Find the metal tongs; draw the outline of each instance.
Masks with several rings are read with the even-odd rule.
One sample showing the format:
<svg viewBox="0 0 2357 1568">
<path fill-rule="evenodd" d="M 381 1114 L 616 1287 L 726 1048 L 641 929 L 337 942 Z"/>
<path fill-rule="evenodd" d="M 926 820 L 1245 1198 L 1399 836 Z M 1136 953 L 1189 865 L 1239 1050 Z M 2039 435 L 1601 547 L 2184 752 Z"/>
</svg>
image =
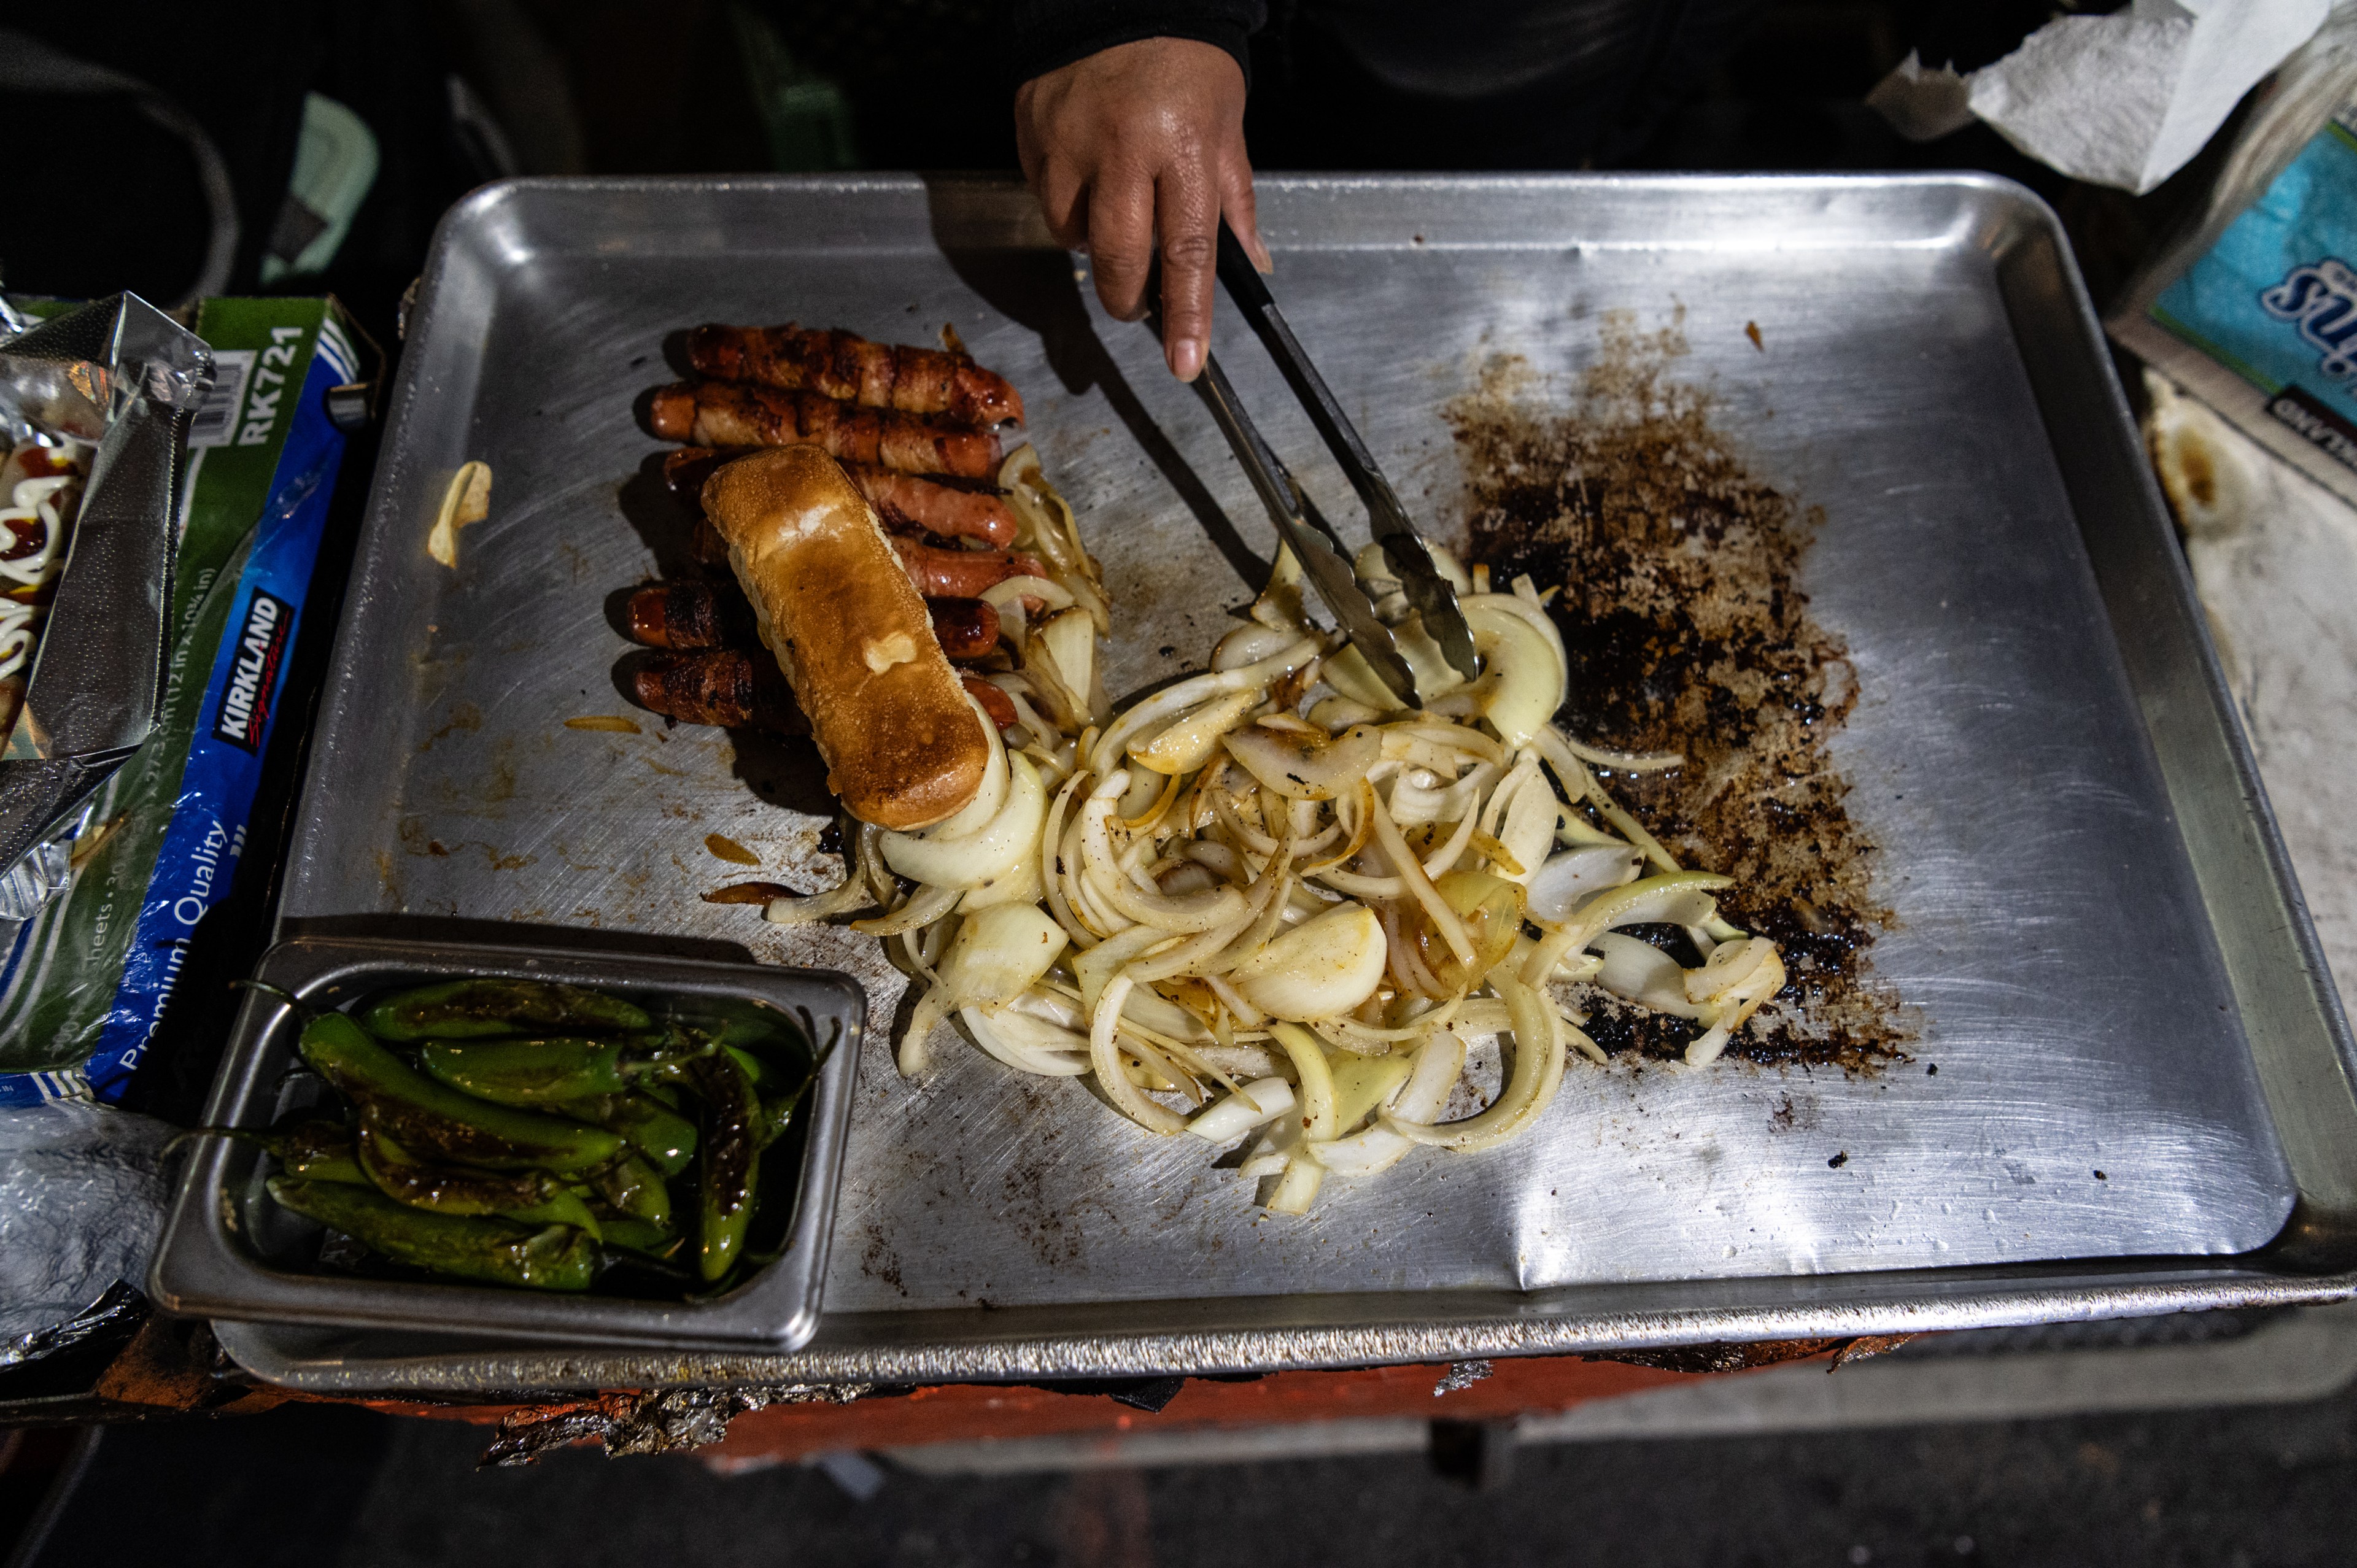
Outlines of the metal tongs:
<svg viewBox="0 0 2357 1568">
<path fill-rule="evenodd" d="M 1264 280 L 1223 220 L 1219 233 L 1217 271 L 1224 288 L 1264 343 L 1369 511 L 1372 533 L 1421 621 L 1452 667 L 1470 681 L 1479 674 L 1479 661 L 1453 585 L 1436 568 L 1431 552 L 1346 413 L 1295 337 Z M 1357 577 L 1347 547 L 1261 435 L 1215 358 L 1207 353 L 1199 388 L 1277 529 L 1320 596 L 1380 679 L 1409 707 L 1422 707 L 1412 670 Z"/>
</svg>

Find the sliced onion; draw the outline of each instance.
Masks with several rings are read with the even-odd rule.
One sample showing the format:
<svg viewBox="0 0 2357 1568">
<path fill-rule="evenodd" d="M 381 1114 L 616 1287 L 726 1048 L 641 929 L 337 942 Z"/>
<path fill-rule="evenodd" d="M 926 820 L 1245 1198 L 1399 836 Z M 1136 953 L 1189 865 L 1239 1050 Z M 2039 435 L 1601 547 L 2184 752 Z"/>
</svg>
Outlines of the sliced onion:
<svg viewBox="0 0 2357 1568">
<path fill-rule="evenodd" d="M 1751 979 L 1760 967 L 1776 957 L 1776 946 L 1766 939 L 1754 937 L 1738 941 L 1724 942 L 1710 950 L 1704 966 L 1684 974 L 1684 997 L 1696 1004 L 1711 1003 Z"/>
<path fill-rule="evenodd" d="M 1175 940 L 1168 933 L 1142 925 L 1119 933 L 1074 958 L 1073 970 L 1079 986 L 1083 1012 L 1093 1016 L 1104 988 L 1133 960 L 1163 942 Z"/>
<path fill-rule="evenodd" d="M 1563 739 L 1566 746 L 1573 755 L 1592 765 L 1631 773 L 1663 771 L 1682 767 L 1684 761 L 1684 754 L 1675 752 L 1646 753 L 1631 753 L 1584 744 L 1566 736 Z"/>
<path fill-rule="evenodd" d="M 1248 1179 L 1280 1176 L 1285 1172 L 1301 1144 L 1298 1118 L 1288 1116 L 1277 1119 L 1266 1126 L 1245 1160 L 1238 1168 L 1238 1174 Z"/>
<path fill-rule="evenodd" d="M 852 929 L 880 938 L 899 935 L 929 926 L 952 913 L 962 895 L 962 888 L 927 885 L 919 887 L 904 904 L 887 914 L 852 923 Z"/>
<path fill-rule="evenodd" d="M 1591 945 L 1603 955 L 1603 962 L 1593 982 L 1616 995 L 1655 1011 L 1690 1019 L 1701 1016 L 1704 1010 L 1686 997 L 1686 972 L 1667 952 L 1645 941 L 1608 930 L 1592 939 Z"/>
<path fill-rule="evenodd" d="M 1310 721 L 1333 733 L 1339 733 L 1355 725 L 1378 721 L 1384 715 L 1383 711 L 1339 693 L 1320 699 L 1311 706 L 1307 716 Z"/>
<path fill-rule="evenodd" d="M 1044 896 L 1036 858 L 1027 854 L 1018 858 L 1017 865 L 1009 872 L 966 892 L 958 906 L 961 912 L 969 913 L 1001 904 L 1037 905 Z"/>
<path fill-rule="evenodd" d="M 1291 1156 L 1277 1187 L 1265 1204 L 1272 1212 L 1296 1215 L 1307 1212 L 1322 1185 L 1325 1170 L 1306 1144 Z"/>
<path fill-rule="evenodd" d="M 1515 1045 L 1512 1074 L 1493 1104 L 1470 1117 L 1436 1126 L 1424 1126 L 1385 1112 L 1382 1125 L 1415 1142 L 1467 1152 L 1491 1147 L 1519 1133 L 1543 1112 L 1559 1087 L 1565 1062 L 1565 1044 L 1557 1015 L 1537 989 L 1501 974 L 1496 980 L 1513 1018 Z"/>
<path fill-rule="evenodd" d="M 1411 1075 L 1412 1060 L 1405 1055 L 1352 1057 L 1329 1064 L 1333 1080 L 1335 1103 L 1334 1118 L 1337 1133 L 1354 1128 L 1376 1109 L 1390 1101 Z"/>
<path fill-rule="evenodd" d="M 1243 897 L 1243 914 L 1234 921 L 1205 930 L 1167 950 L 1133 962 L 1132 974 L 1142 983 L 1195 972 L 1221 972 L 1267 940 L 1265 930 L 1245 946 L 1243 940 L 1266 918 L 1273 897 L 1288 881 L 1285 870 L 1274 861 Z M 1232 956 L 1226 951 L 1233 944 L 1242 950 Z"/>
<path fill-rule="evenodd" d="M 927 987 L 919 998 L 898 1046 L 897 1066 L 903 1078 L 920 1077 L 930 1066 L 930 1037 L 935 1027 L 945 1019 L 954 1006 L 947 988 L 937 984 Z"/>
<path fill-rule="evenodd" d="M 1467 1053 L 1464 1041 L 1452 1033 L 1437 1033 L 1415 1051 L 1410 1076 L 1392 1101 L 1386 1119 L 1427 1125 L 1438 1117 L 1462 1072 Z M 1314 1146 L 1311 1151 L 1323 1165 L 1339 1175 L 1361 1178 L 1391 1168 L 1415 1146 L 1409 1138 L 1380 1122 L 1354 1135 Z"/>
<path fill-rule="evenodd" d="M 1405 773 L 1395 779 L 1387 804 L 1394 822 L 1404 828 L 1421 825 L 1438 817 L 1443 801 L 1448 798 L 1451 784 L 1439 782 L 1428 784 L 1418 782 L 1419 779 L 1433 779 L 1433 774 L 1417 768 L 1411 773 Z"/>
<path fill-rule="evenodd" d="M 1469 727 L 1422 718 L 1387 725 L 1383 728 L 1384 758 L 1415 764 L 1453 778 L 1458 768 L 1468 762 L 1483 761 L 1503 766 L 1511 752 L 1491 737 Z"/>
<path fill-rule="evenodd" d="M 1717 874 L 1683 872 L 1645 878 L 1596 897 L 1577 910 L 1571 919 L 1551 932 L 1534 949 L 1521 972 L 1523 981 L 1530 984 L 1544 983 L 1565 955 L 1587 945 L 1596 934 L 1618 926 L 1650 923 L 1698 924 L 1710 918 L 1717 907 L 1709 894 L 1732 884 L 1732 879 Z"/>
<path fill-rule="evenodd" d="M 1240 627 L 1222 637 L 1215 647 L 1211 666 L 1213 671 L 1224 672 L 1260 661 L 1280 652 L 1298 638 L 1298 631 L 1253 624 Z"/>
<path fill-rule="evenodd" d="M 1125 975 L 1117 975 L 1107 984 L 1092 1010 L 1090 1040 L 1090 1062 L 1099 1087 L 1118 1110 L 1149 1131 L 1167 1136 L 1184 1131 L 1187 1119 L 1146 1098 L 1123 1071 L 1116 1045 L 1116 1027 L 1123 1006 L 1135 983 Z"/>
<path fill-rule="evenodd" d="M 1425 628 L 1420 613 L 1413 613 L 1391 627 L 1394 646 L 1402 660 L 1408 665 L 1419 695 L 1427 699 L 1466 684 L 1465 677 L 1451 665 L 1437 640 Z"/>
<path fill-rule="evenodd" d="M 1433 1123 L 1446 1106 L 1464 1067 L 1468 1050 L 1463 1038 L 1452 1032 L 1437 1034 L 1416 1049 L 1411 1076 L 1390 1108 L 1391 1113 L 1403 1121 L 1422 1124 Z"/>
<path fill-rule="evenodd" d="M 770 899 L 764 909 L 764 918 L 770 923 L 790 926 L 814 923 L 863 908 L 873 901 L 872 895 L 854 867 L 847 867 L 845 880 L 834 888 L 806 896 Z"/>
<path fill-rule="evenodd" d="M 1528 742 L 1562 705 L 1565 693 L 1565 668 L 1555 649 L 1521 617 L 1476 603 L 1468 609 L 1468 621 L 1487 671 L 1503 677 L 1487 703 L 1484 715 L 1508 746 L 1518 747 Z"/>
<path fill-rule="evenodd" d="M 1266 659 L 1229 671 L 1217 671 L 1181 681 L 1139 703 L 1118 717 L 1100 735 L 1089 755 L 1092 771 L 1109 772 L 1125 751 L 1129 736 L 1218 694 L 1249 689 L 1262 689 L 1307 664 L 1322 651 L 1317 638 L 1302 638 Z"/>
<path fill-rule="evenodd" d="M 1456 912 L 1446 903 L 1377 798 L 1370 809 L 1376 838 L 1396 874 L 1430 918 L 1434 928 L 1460 962 L 1471 964 L 1475 953 L 1469 938 Z"/>
<path fill-rule="evenodd" d="M 889 861 L 888 839 L 920 837 L 928 842 L 946 842 L 973 835 L 991 822 L 1004 806 L 1010 782 L 1010 768 L 1006 748 L 985 717 L 984 721 L 990 734 L 985 775 L 973 800 L 957 812 L 917 834 L 888 833 L 887 857 Z M 983 712 L 976 703 L 974 710 L 979 716 Z"/>
<path fill-rule="evenodd" d="M 1355 646 L 1346 645 L 1327 659 L 1322 670 L 1326 679 L 1342 697 L 1383 714 L 1396 713 L 1402 706 L 1402 701 L 1376 674 Z"/>
<path fill-rule="evenodd" d="M 1625 844 L 1584 846 L 1549 857 L 1526 880 L 1529 913 L 1534 919 L 1552 924 L 1565 922 L 1583 901 L 1604 890 L 1631 882 L 1643 858 L 1641 852 Z"/>
<path fill-rule="evenodd" d="M 1040 600 L 1050 613 L 1071 607 L 1075 602 L 1073 595 L 1062 585 L 1051 580 L 1033 575 L 1020 575 L 1003 580 L 984 590 L 978 596 L 989 603 L 1004 616 L 1013 606 L 1019 614 L 1023 599 Z"/>
<path fill-rule="evenodd" d="M 1046 812 L 1047 794 L 1037 770 L 1028 758 L 1018 753 L 1010 759 L 1011 783 L 1005 804 L 985 826 L 967 836 L 940 841 L 896 833 L 885 834 L 880 843 L 884 860 L 901 875 L 935 886 L 966 888 L 979 886 L 1012 870 L 1017 859 L 1039 843 Z"/>
<path fill-rule="evenodd" d="M 1104 700 L 1096 655 L 1094 623 L 1086 610 L 1075 607 L 1047 617 L 1028 644 L 1045 650 L 1065 688 L 1090 722 L 1102 724 L 1111 716 Z"/>
<path fill-rule="evenodd" d="M 1544 777 L 1534 765 L 1502 814 L 1497 835 L 1499 843 L 1525 870 L 1516 880 L 1529 885 L 1543 865 L 1554 839 L 1560 804 Z"/>
<path fill-rule="evenodd" d="M 1567 661 L 1560 632 L 1535 595 L 1526 598 L 1518 593 L 1486 593 L 1460 601 L 1460 607 L 1469 617 L 1477 607 L 1489 613 L 1510 615 L 1521 618 L 1547 642 L 1555 654 L 1558 668 L 1567 679 Z"/>
<path fill-rule="evenodd" d="M 1265 700 L 1259 688 L 1222 694 L 1178 716 L 1149 736 L 1142 733 L 1127 742 L 1127 756 L 1140 766 L 1155 772 L 1175 776 L 1202 768 L 1218 748 L 1222 736 L 1243 723 L 1253 709 Z"/>
<path fill-rule="evenodd" d="M 1292 1110 L 1297 1101 L 1291 1085 L 1282 1078 L 1266 1078 L 1242 1085 L 1234 1093 L 1196 1116 L 1187 1126 L 1188 1133 L 1214 1144 L 1225 1144 Z"/>
<path fill-rule="evenodd" d="M 1091 1070 L 1085 1039 L 1008 1009 L 963 1008 L 959 1015 L 974 1039 L 987 1052 L 1016 1069 L 1041 1076 L 1066 1077 L 1084 1075 Z M 1082 1049 L 1047 1048 L 1045 1039 L 1067 1040 Z"/>
<path fill-rule="evenodd" d="M 964 918 L 940 966 L 941 980 L 961 1005 L 1005 1006 L 1040 980 L 1068 946 L 1069 938 L 1051 918 L 1032 904 L 1006 904 L 988 907 Z"/>
<path fill-rule="evenodd" d="M 1312 1034 L 1294 1024 L 1277 1021 L 1270 1026 L 1271 1037 L 1286 1051 L 1297 1074 L 1298 1121 L 1306 1140 L 1330 1140 L 1337 1131 L 1335 1085 L 1324 1048 Z"/>
<path fill-rule="evenodd" d="M 1382 735 L 1371 726 L 1360 725 L 1330 739 L 1316 729 L 1280 732 L 1255 725 L 1227 734 L 1223 738 L 1228 752 L 1263 786 L 1295 800 L 1329 800 L 1354 788 L 1382 755 Z"/>
<path fill-rule="evenodd" d="M 1716 1018 L 1710 1029 L 1689 1045 L 1684 1058 L 1688 1066 L 1706 1066 L 1718 1058 L 1735 1031 L 1740 1029 L 1763 1003 L 1781 990 L 1787 977 L 1781 957 L 1770 943 L 1759 961 L 1745 964 L 1740 976 L 1713 996 L 1712 1006 Z M 1749 942 L 1764 943 L 1766 939 L 1752 938 Z"/>
<path fill-rule="evenodd" d="M 1090 931 L 1076 916 L 1061 886 L 1060 849 L 1064 830 L 1064 816 L 1071 798 L 1086 779 L 1086 775 L 1076 773 L 1061 785 L 1046 818 L 1036 857 L 1047 903 L 1060 926 L 1079 943 L 1092 945 L 1100 939 L 1098 933 Z"/>
<path fill-rule="evenodd" d="M 1373 993 L 1385 971 L 1386 944 L 1381 924 L 1372 910 L 1354 903 L 1343 905 L 1278 935 L 1265 947 L 1230 971 L 1226 979 L 1258 1009 L 1273 1017 L 1300 1020 L 1324 1018 L 1351 1011 Z"/>
<path fill-rule="evenodd" d="M 1567 739 L 1548 725 L 1534 735 L 1533 742 L 1564 781 L 1568 791 L 1576 798 L 1585 798 L 1626 840 L 1644 852 L 1648 859 L 1666 872 L 1675 873 L 1681 869 L 1675 859 L 1647 831 L 1616 803 L 1581 761 L 1571 752 Z"/>
</svg>

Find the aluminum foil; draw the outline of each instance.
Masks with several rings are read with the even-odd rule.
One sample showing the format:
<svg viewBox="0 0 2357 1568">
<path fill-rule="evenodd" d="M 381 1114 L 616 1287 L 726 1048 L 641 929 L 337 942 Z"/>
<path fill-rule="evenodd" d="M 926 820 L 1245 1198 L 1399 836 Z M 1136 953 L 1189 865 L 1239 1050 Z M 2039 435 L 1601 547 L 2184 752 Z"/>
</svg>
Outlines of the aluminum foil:
<svg viewBox="0 0 2357 1568">
<path fill-rule="evenodd" d="M 0 864 L 8 896 L 0 921 L 23 919 L 61 884 L 48 866 L 87 799 L 144 741 L 157 719 L 167 670 L 167 608 L 190 419 L 212 379 L 212 355 L 203 341 L 136 295 L 122 293 L 30 327 L 0 342 L 0 430 L 14 443 L 42 433 L 91 443 L 98 446 L 68 556 L 33 664 L 24 707 L 0 765 Z"/>
<path fill-rule="evenodd" d="M 77 1318 L 99 1301 L 117 1281 L 142 1281 L 162 1226 L 168 1188 L 162 1168 L 164 1148 L 176 1130 L 156 1119 L 84 1102 L 59 1101 L 0 1112 L 0 1367 L 59 1348 L 41 1333 Z"/>
</svg>

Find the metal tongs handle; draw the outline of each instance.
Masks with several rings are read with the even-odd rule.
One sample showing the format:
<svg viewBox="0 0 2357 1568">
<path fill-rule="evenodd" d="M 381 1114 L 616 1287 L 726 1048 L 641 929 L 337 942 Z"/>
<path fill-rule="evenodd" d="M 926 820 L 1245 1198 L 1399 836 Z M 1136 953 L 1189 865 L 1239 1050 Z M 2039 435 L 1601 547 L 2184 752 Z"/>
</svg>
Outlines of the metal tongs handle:
<svg viewBox="0 0 2357 1568">
<path fill-rule="evenodd" d="M 1412 671 L 1358 581 L 1340 541 L 1259 432 L 1214 356 L 1207 354 L 1198 389 L 1246 472 L 1277 531 L 1318 594 L 1383 682 L 1409 707 L 1421 707 Z"/>
<path fill-rule="evenodd" d="M 1368 510 L 1372 534 L 1383 546 L 1408 599 L 1451 665 L 1470 681 L 1479 674 L 1479 661 L 1452 584 L 1438 572 L 1426 544 L 1351 421 L 1291 330 L 1265 283 L 1223 218 L 1218 238 L 1217 271 L 1223 286 L 1263 342 Z"/>
</svg>

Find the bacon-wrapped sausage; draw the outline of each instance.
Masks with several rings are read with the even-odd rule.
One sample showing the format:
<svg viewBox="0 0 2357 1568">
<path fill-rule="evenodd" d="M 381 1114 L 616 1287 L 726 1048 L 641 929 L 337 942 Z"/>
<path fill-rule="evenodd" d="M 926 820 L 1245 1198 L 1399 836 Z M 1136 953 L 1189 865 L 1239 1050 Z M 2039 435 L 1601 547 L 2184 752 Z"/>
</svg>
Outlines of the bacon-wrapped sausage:
<svg viewBox="0 0 2357 1568">
<path fill-rule="evenodd" d="M 693 580 L 655 584 L 634 592 L 625 612 L 629 637 L 644 646 L 671 650 L 694 650 L 751 643 L 756 638 L 751 611 L 739 592 L 723 592 L 712 585 Z"/>
<path fill-rule="evenodd" d="M 920 414 L 944 414 L 962 423 L 985 425 L 1024 419 L 1021 396 L 1008 381 L 958 353 L 873 342 L 846 331 L 803 329 L 793 324 L 773 328 L 739 328 L 716 324 L 700 327 L 688 335 L 687 352 L 697 373 L 725 380 L 751 381 L 791 391 L 807 390 L 868 407 Z"/>
<path fill-rule="evenodd" d="M 686 580 L 654 584 L 634 592 L 626 607 L 627 632 L 633 641 L 655 649 L 687 650 L 732 646 L 748 649 L 758 640 L 750 608 L 738 592 L 708 583 Z M 936 597 L 926 600 L 932 628 L 946 655 L 953 660 L 982 658 L 996 650 L 999 635 L 998 613 L 987 601 L 968 597 Z"/>
<path fill-rule="evenodd" d="M 1011 698 L 996 685 L 970 671 L 961 671 L 960 680 L 964 688 L 1002 732 L 1016 725 L 1018 718 Z"/>
<path fill-rule="evenodd" d="M 933 631 L 945 654 L 953 660 L 983 658 L 995 650 L 999 640 L 1000 620 L 994 606 L 980 598 L 959 596 L 932 596 L 926 600 Z"/>
<path fill-rule="evenodd" d="M 890 542 L 920 593 L 929 597 L 974 597 L 998 583 L 1018 576 L 1046 576 L 1045 569 L 1036 558 L 1019 552 L 952 550 L 935 547 L 901 536 L 893 536 Z"/>
<path fill-rule="evenodd" d="M 679 383 L 655 392 L 649 408 L 649 426 L 658 437 L 709 446 L 781 446 L 812 444 L 842 461 L 875 465 L 911 474 L 946 474 L 967 478 L 995 478 L 1003 455 L 996 435 L 918 415 L 856 407 L 815 392 L 792 392 L 734 382 Z"/>
<path fill-rule="evenodd" d="M 809 725 L 775 660 L 765 651 L 751 652 L 736 649 L 717 649 L 651 658 L 636 673 L 634 683 L 637 699 L 651 711 L 684 723 L 763 729 L 784 735 L 808 734 Z"/>
<path fill-rule="evenodd" d="M 717 649 L 651 659 L 634 676 L 637 699 L 651 711 L 683 723 L 763 730 L 790 736 L 809 734 L 809 725 L 774 660 L 764 650 Z M 961 683 L 1002 731 L 1018 722 L 1011 699 L 996 686 L 970 672 L 960 672 Z"/>
<path fill-rule="evenodd" d="M 845 469 L 890 530 L 918 529 L 939 536 L 972 538 L 997 548 L 1014 543 L 1018 525 L 1011 508 L 998 495 L 963 489 L 866 464 L 846 463 Z M 665 480 L 674 492 L 695 499 L 713 469 L 742 451 L 690 446 L 665 456 Z"/>
</svg>

